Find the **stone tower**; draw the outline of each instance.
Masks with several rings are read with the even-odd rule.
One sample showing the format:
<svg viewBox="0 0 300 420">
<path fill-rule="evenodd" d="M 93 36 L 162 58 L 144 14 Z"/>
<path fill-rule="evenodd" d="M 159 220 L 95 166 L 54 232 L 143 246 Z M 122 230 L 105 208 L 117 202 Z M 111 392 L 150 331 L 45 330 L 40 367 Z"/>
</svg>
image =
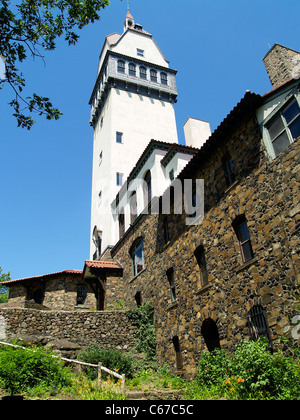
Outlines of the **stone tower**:
<svg viewBox="0 0 300 420">
<path fill-rule="evenodd" d="M 90 259 L 98 259 L 107 247 L 114 245 L 118 239 L 118 232 L 114 232 L 112 202 L 151 139 L 155 139 L 170 143 L 178 143 L 174 106 L 177 96 L 176 79 L 176 71 L 171 69 L 166 59 L 150 33 L 144 30 L 141 25 L 136 24 L 132 15 L 128 11 L 124 23 L 124 31 L 122 35 L 114 33 L 106 37 L 100 56 L 96 82 L 90 99 L 91 111 L 90 123 L 94 129 L 91 219 Z"/>
</svg>

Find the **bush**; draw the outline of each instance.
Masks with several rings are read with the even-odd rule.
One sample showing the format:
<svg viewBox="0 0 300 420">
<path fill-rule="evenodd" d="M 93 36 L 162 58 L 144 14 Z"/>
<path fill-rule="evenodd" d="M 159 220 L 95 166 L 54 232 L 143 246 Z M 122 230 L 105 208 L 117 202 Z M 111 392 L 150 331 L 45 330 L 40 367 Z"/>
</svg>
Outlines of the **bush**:
<svg viewBox="0 0 300 420">
<path fill-rule="evenodd" d="M 53 356 L 50 351 L 44 348 L 31 346 L 29 349 L 15 348 L 3 346 L 0 349 L 0 378 L 1 386 L 13 393 L 17 393 L 24 392 L 28 389 L 38 386 L 50 387 L 59 387 L 71 384 L 70 370 L 62 366 L 63 362 L 58 358 Z"/>
<path fill-rule="evenodd" d="M 137 308 L 127 311 L 126 313 L 132 324 L 138 327 L 138 337 L 136 344 L 137 350 L 145 354 L 147 359 L 153 361 L 156 355 L 156 332 L 154 324 L 154 309 L 150 302 Z"/>
<path fill-rule="evenodd" d="M 131 357 L 124 355 L 121 351 L 117 350 L 106 350 L 101 348 L 96 342 L 78 354 L 78 359 L 84 362 L 93 364 L 97 364 L 101 362 L 103 366 L 111 370 L 117 371 L 120 374 L 125 374 L 127 378 L 131 378 L 133 375 L 134 367 L 133 360 Z M 96 379 L 97 375 L 97 369 L 90 367 L 84 367 L 84 370 L 91 379 Z"/>
<path fill-rule="evenodd" d="M 288 357 L 283 356 L 280 352 L 273 355 L 268 351 L 268 344 L 264 341 L 253 342 L 244 340 L 240 344 L 233 355 L 224 350 L 217 349 L 210 353 L 206 352 L 202 354 L 200 360 L 198 368 L 197 379 L 198 385 L 213 387 L 218 387 L 221 394 L 225 395 L 230 398 L 243 399 L 255 398 L 256 399 L 300 399 L 300 368 L 299 363 Z"/>
</svg>

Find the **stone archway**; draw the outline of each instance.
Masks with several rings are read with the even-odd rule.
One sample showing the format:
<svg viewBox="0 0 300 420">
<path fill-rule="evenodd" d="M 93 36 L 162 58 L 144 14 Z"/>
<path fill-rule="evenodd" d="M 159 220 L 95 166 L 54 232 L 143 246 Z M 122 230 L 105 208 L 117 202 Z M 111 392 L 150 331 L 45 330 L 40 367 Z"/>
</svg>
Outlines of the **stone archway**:
<svg viewBox="0 0 300 420">
<path fill-rule="evenodd" d="M 207 347 L 209 351 L 213 351 L 216 348 L 220 348 L 220 342 L 219 333 L 217 325 L 213 319 L 209 318 L 208 318 L 203 321 L 201 329 L 201 333 L 205 341 Z"/>
</svg>

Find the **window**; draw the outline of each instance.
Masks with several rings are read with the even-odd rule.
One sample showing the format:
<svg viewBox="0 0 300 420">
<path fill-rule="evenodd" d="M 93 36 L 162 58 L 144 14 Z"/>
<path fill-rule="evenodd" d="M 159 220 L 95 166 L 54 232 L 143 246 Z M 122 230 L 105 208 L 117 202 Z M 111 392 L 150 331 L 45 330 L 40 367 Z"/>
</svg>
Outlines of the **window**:
<svg viewBox="0 0 300 420">
<path fill-rule="evenodd" d="M 119 238 L 120 240 L 123 236 L 125 232 L 125 220 L 124 209 L 121 209 L 119 216 Z"/>
<path fill-rule="evenodd" d="M 151 81 L 157 83 L 157 71 L 153 69 L 151 69 L 150 72 L 150 77 Z"/>
<path fill-rule="evenodd" d="M 151 181 L 151 173 L 149 169 L 145 174 L 143 187 L 144 197 L 144 205 L 145 207 L 150 203 L 152 198 Z"/>
<path fill-rule="evenodd" d="M 143 57 L 144 57 L 144 50 L 137 48 L 137 55 Z"/>
<path fill-rule="evenodd" d="M 103 151 L 101 151 L 99 155 L 99 167 L 101 165 L 103 157 Z"/>
<path fill-rule="evenodd" d="M 161 84 L 166 85 L 168 84 L 168 81 L 167 74 L 162 72 L 161 75 Z"/>
<path fill-rule="evenodd" d="M 144 257 L 143 240 L 141 239 L 135 243 L 131 251 L 133 277 L 134 277 L 144 269 Z"/>
<path fill-rule="evenodd" d="M 122 186 L 123 184 L 123 180 L 124 174 L 122 173 L 117 172 L 116 175 L 116 185 L 118 186 Z"/>
<path fill-rule="evenodd" d="M 246 219 L 245 216 L 241 216 L 237 218 L 236 219 L 233 224 L 233 227 L 235 231 L 239 242 L 242 258 L 243 263 L 245 263 L 253 258 L 254 254 L 253 253 L 249 232 Z"/>
<path fill-rule="evenodd" d="M 202 286 L 206 285 L 208 282 L 208 275 L 207 268 L 206 264 L 205 253 L 203 245 L 200 245 L 194 252 L 195 257 L 197 261 L 200 270 L 201 282 Z"/>
<path fill-rule="evenodd" d="M 261 305 L 254 305 L 250 310 L 248 314 L 248 325 L 250 333 L 252 340 L 257 341 L 260 337 L 265 336 L 268 340 L 272 350 L 272 345 L 266 311 Z"/>
<path fill-rule="evenodd" d="M 125 62 L 122 60 L 118 60 L 117 65 L 117 69 L 118 73 L 125 73 Z"/>
<path fill-rule="evenodd" d="M 123 133 L 119 132 L 116 132 L 116 142 L 121 144 L 122 142 L 123 144 Z"/>
<path fill-rule="evenodd" d="M 130 208 L 130 220 L 131 224 L 133 224 L 137 217 L 137 200 L 136 193 L 135 191 L 131 194 L 129 202 Z"/>
<path fill-rule="evenodd" d="M 147 78 L 147 71 L 145 67 L 141 66 L 140 69 L 140 78 L 146 80 Z"/>
<path fill-rule="evenodd" d="M 166 273 L 170 287 L 171 295 L 171 301 L 173 304 L 176 300 L 176 292 L 175 288 L 174 273 L 173 268 L 169 268 Z"/>
<path fill-rule="evenodd" d="M 210 318 L 208 318 L 204 320 L 204 321 L 201 328 L 201 333 L 204 339 L 208 349 L 210 352 L 216 349 L 216 348 L 220 348 L 220 341 L 218 328 L 215 322 L 215 321 Z"/>
<path fill-rule="evenodd" d="M 226 183 L 227 187 L 228 187 L 233 184 L 235 180 L 235 176 L 233 164 L 231 157 L 229 154 L 227 154 L 223 157 L 222 162 L 223 160 L 223 167 L 225 174 Z"/>
<path fill-rule="evenodd" d="M 76 304 L 79 305 L 84 305 L 86 303 L 87 291 L 87 287 L 84 285 L 77 285 L 77 293 Z"/>
<path fill-rule="evenodd" d="M 98 195 L 98 205 L 99 207 L 102 201 L 102 191 L 100 191 Z"/>
<path fill-rule="evenodd" d="M 182 357 L 181 348 L 178 336 L 176 336 L 172 338 L 172 340 L 176 356 L 176 367 L 177 371 L 181 371 L 183 367 L 183 362 Z"/>
<path fill-rule="evenodd" d="M 286 106 L 281 109 L 265 126 L 268 132 L 269 138 L 271 142 L 272 146 L 271 154 L 275 157 L 293 142 L 293 138 L 294 140 L 300 136 L 300 110 L 299 105 L 296 99 L 294 99 Z"/>
<path fill-rule="evenodd" d="M 130 63 L 129 66 L 129 74 L 130 76 L 134 76 L 135 78 L 136 74 L 136 65 L 132 63 Z"/>
<path fill-rule="evenodd" d="M 102 243 L 101 236 L 102 232 L 100 231 L 98 231 L 97 226 L 95 226 L 93 231 L 93 235 L 92 239 L 95 246 L 95 251 L 93 255 L 93 260 L 97 260 L 100 258 L 101 254 L 101 249 Z"/>
</svg>

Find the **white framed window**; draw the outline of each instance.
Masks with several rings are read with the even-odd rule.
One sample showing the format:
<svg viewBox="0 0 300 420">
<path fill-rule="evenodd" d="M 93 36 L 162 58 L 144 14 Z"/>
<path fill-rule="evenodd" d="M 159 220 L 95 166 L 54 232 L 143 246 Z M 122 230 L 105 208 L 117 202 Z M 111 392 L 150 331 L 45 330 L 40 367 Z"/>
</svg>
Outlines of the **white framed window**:
<svg viewBox="0 0 300 420">
<path fill-rule="evenodd" d="M 142 49 L 137 48 L 137 56 L 145 57 L 144 56 L 144 50 Z"/>
<path fill-rule="evenodd" d="M 122 60 L 118 60 L 117 65 L 117 69 L 118 73 L 125 73 L 125 62 Z"/>
<path fill-rule="evenodd" d="M 297 138 L 300 136 L 300 107 L 297 99 L 293 96 L 284 106 L 268 119 L 264 124 L 264 128 L 266 140 L 266 146 L 271 159 L 276 157 Z"/>
<path fill-rule="evenodd" d="M 168 85 L 168 77 L 166 73 L 162 72 L 161 75 L 161 84 L 166 85 Z"/>
</svg>

